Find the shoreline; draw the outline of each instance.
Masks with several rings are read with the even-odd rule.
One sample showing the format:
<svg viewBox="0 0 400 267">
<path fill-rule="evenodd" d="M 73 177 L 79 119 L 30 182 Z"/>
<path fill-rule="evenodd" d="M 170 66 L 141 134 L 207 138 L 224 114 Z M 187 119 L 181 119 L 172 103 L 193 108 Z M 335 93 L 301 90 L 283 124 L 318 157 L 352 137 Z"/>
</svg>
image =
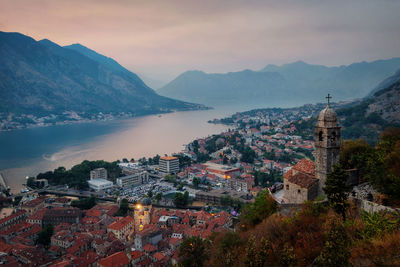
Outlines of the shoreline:
<svg viewBox="0 0 400 267">
<path fill-rule="evenodd" d="M 207 106 L 196 109 L 176 110 L 161 112 L 152 113 L 137 115 L 113 116 L 109 114 L 102 114 L 108 116 L 107 118 L 97 119 L 90 119 L 86 118 L 75 120 L 60 121 L 53 123 L 49 123 L 43 124 L 39 123 L 35 124 L 27 124 L 20 127 L 10 128 L 8 129 L 0 128 L 0 133 L 5 132 L 9 132 L 28 129 L 47 127 L 63 125 L 71 125 L 76 124 L 87 123 L 104 122 L 113 121 L 138 118 L 147 116 L 158 115 L 169 114 L 179 112 L 196 111 L 207 110 L 211 110 L 215 107 L 205 107 Z M 22 114 L 25 116 L 32 116 L 29 114 Z M 48 116 L 56 116 L 58 115 L 52 114 Z M 11 123 L 14 121 L 10 121 Z"/>
</svg>

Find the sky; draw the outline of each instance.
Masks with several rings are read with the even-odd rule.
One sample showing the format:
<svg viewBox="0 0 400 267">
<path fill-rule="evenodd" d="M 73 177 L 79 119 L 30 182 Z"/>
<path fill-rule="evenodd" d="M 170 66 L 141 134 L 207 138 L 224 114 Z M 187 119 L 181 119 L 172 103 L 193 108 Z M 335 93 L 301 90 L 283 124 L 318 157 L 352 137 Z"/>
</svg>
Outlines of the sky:
<svg viewBox="0 0 400 267">
<path fill-rule="evenodd" d="M 138 74 L 155 89 L 188 70 L 200 70 L 210 73 L 221 73 L 246 69 L 258 70 L 269 64 L 283 64 L 301 60 L 310 63 L 330 66 L 345 65 L 357 62 L 400 57 L 400 0 L 337 0 L 331 1 L 309 0 L 280 0 L 276 1 L 260 0 L 213 0 L 78 0 L 0 0 L 0 31 L 19 32 L 30 36 L 37 40 L 46 38 L 61 45 L 79 43 L 116 60 L 125 67 Z"/>
</svg>

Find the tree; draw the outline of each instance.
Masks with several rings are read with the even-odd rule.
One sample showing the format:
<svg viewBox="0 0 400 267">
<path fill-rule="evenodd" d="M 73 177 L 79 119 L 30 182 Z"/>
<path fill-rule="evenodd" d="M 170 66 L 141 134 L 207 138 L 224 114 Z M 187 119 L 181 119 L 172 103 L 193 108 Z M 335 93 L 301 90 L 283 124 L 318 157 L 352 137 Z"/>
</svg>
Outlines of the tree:
<svg viewBox="0 0 400 267">
<path fill-rule="evenodd" d="M 198 187 L 200 183 L 201 182 L 199 178 L 195 177 L 194 177 L 192 181 L 194 187 L 197 188 L 198 188 Z"/>
<path fill-rule="evenodd" d="M 168 174 L 166 175 L 165 175 L 164 179 L 169 182 L 171 183 L 175 183 L 176 181 L 176 177 L 174 175 Z"/>
<path fill-rule="evenodd" d="M 254 202 L 254 203 L 246 205 L 243 209 L 240 217 L 241 225 L 242 229 L 244 230 L 257 224 L 277 211 L 277 206 L 276 202 L 269 194 L 268 190 L 264 190 L 259 193 Z"/>
<path fill-rule="evenodd" d="M 153 197 L 153 193 L 152 190 L 149 190 L 147 195 L 150 199 L 151 198 Z"/>
<path fill-rule="evenodd" d="M 162 198 L 162 193 L 160 192 L 156 194 L 155 198 L 157 202 L 158 203 Z"/>
<path fill-rule="evenodd" d="M 83 210 L 91 209 L 92 207 L 96 205 L 96 198 L 93 196 L 89 198 L 83 198 L 78 200 L 74 200 L 71 202 L 71 206 L 76 207 Z"/>
<path fill-rule="evenodd" d="M 46 226 L 45 229 L 39 232 L 37 237 L 36 242 L 37 244 L 41 244 L 46 247 L 47 247 L 50 245 L 51 241 L 51 237 L 53 234 L 53 226 L 50 224 Z"/>
<path fill-rule="evenodd" d="M 334 166 L 333 171 L 329 173 L 324 187 L 323 189 L 327 197 L 330 204 L 337 214 L 341 214 L 344 221 L 346 218 L 346 211 L 348 207 L 347 198 L 347 192 L 351 189 L 346 183 L 348 179 L 348 173 L 344 170 L 340 164 Z"/>
<path fill-rule="evenodd" d="M 391 198 L 399 200 L 400 198 L 400 129 L 394 128 L 387 128 L 382 134 L 380 138 L 380 142 L 378 143 L 368 159 L 365 173 L 365 177 L 381 192 L 388 195 Z"/>
<path fill-rule="evenodd" d="M 351 254 L 349 248 L 350 244 L 350 240 L 345 228 L 340 222 L 333 222 L 333 225 L 326 235 L 325 239 L 325 243 L 323 248 L 320 254 L 316 259 L 315 266 L 350 266 L 349 259 Z"/>
<path fill-rule="evenodd" d="M 124 198 L 124 199 L 121 200 L 119 210 L 113 215 L 116 216 L 126 216 L 127 213 L 129 209 L 129 204 L 128 200 Z"/>
<path fill-rule="evenodd" d="M 36 187 L 35 178 L 33 177 L 29 177 L 27 181 L 27 186 L 31 188 L 35 188 Z"/>
<path fill-rule="evenodd" d="M 216 242 L 216 246 L 212 248 L 216 253 L 216 255 L 218 259 L 214 259 L 221 263 L 216 265 L 218 266 L 230 266 L 234 265 L 237 260 L 238 255 L 234 252 L 242 243 L 242 241 L 238 233 L 232 232 L 227 232 L 222 234 L 222 239 L 218 242 Z"/>
<path fill-rule="evenodd" d="M 175 193 L 173 201 L 175 206 L 178 207 L 184 207 L 188 204 L 189 198 L 189 194 L 186 190 L 184 194 L 183 194 L 179 192 Z"/>
<path fill-rule="evenodd" d="M 183 266 L 198 267 L 202 267 L 209 257 L 209 247 L 210 245 L 208 241 L 202 239 L 198 236 L 197 236 L 186 239 L 180 246 L 179 249 L 180 264 Z"/>
<path fill-rule="evenodd" d="M 236 164 L 238 160 L 237 159 L 236 157 L 232 157 L 230 160 L 231 165 L 232 164 Z"/>
</svg>

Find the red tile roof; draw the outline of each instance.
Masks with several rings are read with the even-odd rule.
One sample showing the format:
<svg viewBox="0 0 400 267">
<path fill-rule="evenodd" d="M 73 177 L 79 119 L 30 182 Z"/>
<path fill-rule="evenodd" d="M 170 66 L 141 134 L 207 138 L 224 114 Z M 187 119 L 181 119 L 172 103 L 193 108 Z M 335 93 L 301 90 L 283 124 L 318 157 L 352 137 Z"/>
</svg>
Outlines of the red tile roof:
<svg viewBox="0 0 400 267">
<path fill-rule="evenodd" d="M 299 172 L 292 176 L 288 179 L 289 182 L 298 185 L 303 188 L 310 188 L 313 184 L 318 182 L 318 179 L 313 176 L 302 173 Z"/>
<path fill-rule="evenodd" d="M 143 246 L 143 250 L 146 252 L 151 253 L 157 251 L 157 248 L 154 246 L 150 244 L 146 244 Z"/>
<path fill-rule="evenodd" d="M 124 266 L 129 264 L 129 259 L 124 251 L 120 251 L 120 252 L 115 253 L 103 259 L 98 261 L 98 263 L 100 266 L 107 267 L 111 267 Z"/>
<path fill-rule="evenodd" d="M 177 238 L 170 238 L 169 240 L 169 244 L 176 246 L 178 244 L 182 241 L 181 239 Z"/>
<path fill-rule="evenodd" d="M 43 197 L 38 197 L 38 198 L 31 200 L 22 204 L 22 207 L 34 207 L 38 205 L 39 205 L 44 202 L 45 198 Z"/>
<path fill-rule="evenodd" d="M 164 259 L 165 257 L 161 252 L 157 252 L 153 255 L 153 259 L 154 258 L 158 261 L 160 261 Z"/>
<path fill-rule="evenodd" d="M 39 210 L 30 216 L 29 215 L 28 220 L 42 220 L 45 213 L 47 209 L 45 208 L 40 210 Z"/>
<path fill-rule="evenodd" d="M 301 172 L 311 175 L 315 176 L 315 164 L 313 161 L 306 159 L 301 159 L 293 168 L 298 171 Z"/>
<path fill-rule="evenodd" d="M 134 223 L 134 219 L 132 218 L 133 217 L 127 216 L 113 223 L 108 226 L 108 229 L 112 229 L 113 230 L 119 231 L 128 225 L 132 223 L 132 224 Z"/>
<path fill-rule="evenodd" d="M 130 252 L 131 259 L 134 260 L 141 258 L 143 256 L 143 252 L 137 250 L 135 251 Z"/>
<path fill-rule="evenodd" d="M 4 219 L 0 219 L 0 225 L 15 218 L 16 217 L 20 216 L 26 213 L 24 212 L 26 211 L 21 210 L 19 211 L 18 211 L 8 216 L 3 218 Z"/>
<path fill-rule="evenodd" d="M 160 157 L 160 159 L 169 161 L 172 160 L 179 159 L 177 157 L 171 156 L 167 156 L 163 157 Z"/>
</svg>

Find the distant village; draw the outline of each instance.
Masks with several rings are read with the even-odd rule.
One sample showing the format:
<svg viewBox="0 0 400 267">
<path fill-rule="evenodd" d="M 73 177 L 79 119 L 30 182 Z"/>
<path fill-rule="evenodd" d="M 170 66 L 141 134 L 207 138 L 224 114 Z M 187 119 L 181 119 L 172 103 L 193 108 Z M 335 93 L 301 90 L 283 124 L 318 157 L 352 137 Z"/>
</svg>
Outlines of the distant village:
<svg viewBox="0 0 400 267">
<path fill-rule="evenodd" d="M 19 129 L 38 127 L 42 127 L 56 125 L 61 125 L 77 123 L 81 123 L 99 121 L 107 121 L 117 119 L 134 117 L 134 114 L 127 112 L 123 112 L 115 114 L 113 113 L 104 113 L 100 112 L 96 114 L 70 111 L 66 111 L 59 114 L 51 114 L 44 116 L 37 115 L 31 114 L 18 114 L 0 113 L 0 131 L 9 131 Z"/>
</svg>

